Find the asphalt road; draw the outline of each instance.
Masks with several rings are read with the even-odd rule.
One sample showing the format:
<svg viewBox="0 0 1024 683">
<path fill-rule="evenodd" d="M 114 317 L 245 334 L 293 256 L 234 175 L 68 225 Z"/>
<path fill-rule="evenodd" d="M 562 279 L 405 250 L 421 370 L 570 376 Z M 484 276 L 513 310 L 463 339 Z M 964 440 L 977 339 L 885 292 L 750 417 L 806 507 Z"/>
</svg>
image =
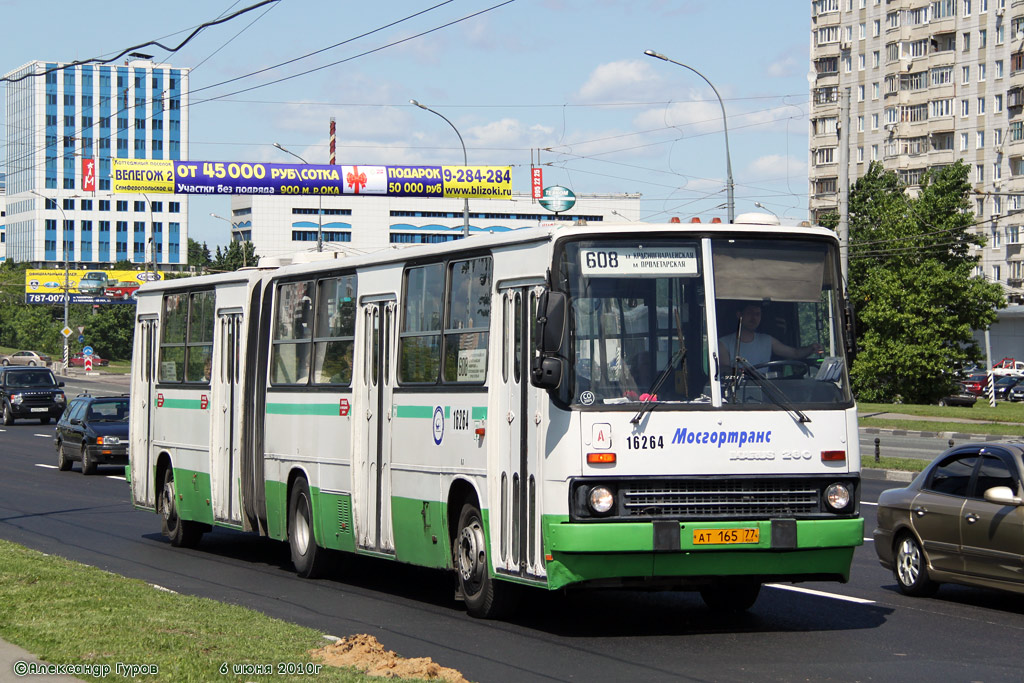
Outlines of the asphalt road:
<svg viewBox="0 0 1024 683">
<path fill-rule="evenodd" d="M 518 618 L 502 622 L 472 620 L 452 598 L 452 583 L 447 575 L 379 560 L 355 559 L 337 564 L 335 578 L 310 582 L 293 575 L 286 545 L 242 533 L 218 531 L 205 537 L 198 550 L 173 549 L 160 535 L 157 515 L 132 509 L 122 468 L 101 468 L 98 476 L 84 477 L 76 465 L 72 472 L 57 472 L 51 425 L 20 424 L 0 429 L 0 537 L 178 591 L 239 604 L 334 635 L 368 633 L 405 657 L 428 656 L 476 681 L 787 681 L 800 680 L 1015 681 L 1021 679 L 1017 645 L 1024 633 L 1024 597 L 947 585 L 932 599 L 910 599 L 897 592 L 891 575 L 878 565 L 870 540 L 856 552 L 851 583 L 766 587 L 753 610 L 741 616 L 721 616 L 708 611 L 696 594 L 599 591 L 530 596 Z M 875 523 L 873 502 L 889 482 L 865 480 L 862 501 L 868 537 Z"/>
</svg>

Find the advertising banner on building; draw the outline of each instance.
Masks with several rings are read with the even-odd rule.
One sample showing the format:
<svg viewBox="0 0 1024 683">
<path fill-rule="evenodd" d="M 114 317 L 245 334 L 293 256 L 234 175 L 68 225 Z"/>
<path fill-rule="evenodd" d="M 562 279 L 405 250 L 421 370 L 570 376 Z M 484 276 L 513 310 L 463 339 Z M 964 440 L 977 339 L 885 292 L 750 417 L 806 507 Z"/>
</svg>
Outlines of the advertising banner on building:
<svg viewBox="0 0 1024 683">
<path fill-rule="evenodd" d="M 316 196 L 368 195 L 372 196 L 512 199 L 511 166 L 392 166 L 319 165 L 129 159 L 112 159 L 112 188 L 114 193 L 217 194 Z"/>
<path fill-rule="evenodd" d="M 160 279 L 160 274 L 146 271 L 124 270 L 90 270 L 72 269 L 67 271 L 67 294 L 69 303 L 102 304 L 127 303 L 135 303 L 134 293 L 145 281 Z M 65 270 L 59 269 L 31 269 L 26 271 L 25 290 L 25 302 L 29 304 L 63 304 L 65 300 Z"/>
</svg>

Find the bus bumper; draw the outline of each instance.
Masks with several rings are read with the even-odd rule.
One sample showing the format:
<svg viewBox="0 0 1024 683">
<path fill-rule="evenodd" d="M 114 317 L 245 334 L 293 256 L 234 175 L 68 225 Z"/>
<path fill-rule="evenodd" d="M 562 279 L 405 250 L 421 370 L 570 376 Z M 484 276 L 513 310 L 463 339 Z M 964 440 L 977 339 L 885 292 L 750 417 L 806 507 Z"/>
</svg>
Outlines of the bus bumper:
<svg viewBox="0 0 1024 683">
<path fill-rule="evenodd" d="M 761 581 L 795 581 L 816 580 L 847 581 L 855 547 L 863 544 L 863 519 L 782 520 L 682 523 L 678 522 L 608 523 L 573 524 L 566 517 L 545 519 L 545 548 L 549 589 L 554 589 L 577 583 L 592 583 L 627 587 L 698 588 L 716 577 L 726 576 L 755 578 Z M 694 530 L 758 528 L 759 540 L 755 543 L 728 545 L 699 545 L 694 543 Z"/>
</svg>

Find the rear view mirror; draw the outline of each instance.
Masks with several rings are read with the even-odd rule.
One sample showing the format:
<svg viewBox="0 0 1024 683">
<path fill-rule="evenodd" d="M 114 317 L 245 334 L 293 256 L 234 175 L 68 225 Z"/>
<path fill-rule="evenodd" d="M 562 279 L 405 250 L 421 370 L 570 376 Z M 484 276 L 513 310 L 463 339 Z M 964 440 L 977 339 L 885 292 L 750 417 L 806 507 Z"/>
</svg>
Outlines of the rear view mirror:
<svg viewBox="0 0 1024 683">
<path fill-rule="evenodd" d="M 566 317 L 566 298 L 563 293 L 546 291 L 539 296 L 537 307 L 536 335 L 537 341 L 537 356 L 532 360 L 531 381 L 535 387 L 554 389 L 560 385 L 564 364 L 562 348 L 565 339 Z"/>
<path fill-rule="evenodd" d="M 1020 506 L 1024 503 L 1021 498 L 1014 495 L 1012 490 L 1006 486 L 997 486 L 987 489 L 984 493 L 984 499 L 989 502 L 1005 505 Z"/>
</svg>

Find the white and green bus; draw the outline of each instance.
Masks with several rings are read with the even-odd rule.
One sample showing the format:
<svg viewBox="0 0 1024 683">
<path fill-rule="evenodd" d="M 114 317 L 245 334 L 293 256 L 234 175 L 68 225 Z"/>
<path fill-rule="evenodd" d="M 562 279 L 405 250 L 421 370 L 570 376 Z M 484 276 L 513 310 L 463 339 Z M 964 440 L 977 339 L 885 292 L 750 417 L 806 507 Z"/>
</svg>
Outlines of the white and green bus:
<svg viewBox="0 0 1024 683">
<path fill-rule="evenodd" d="M 712 608 L 747 609 L 765 582 L 847 581 L 855 547 L 863 542 L 857 417 L 846 371 L 849 323 L 835 234 L 822 228 L 770 224 L 759 222 L 540 227 L 366 255 L 145 284 L 139 291 L 131 395 L 130 476 L 134 506 L 161 514 L 163 531 L 177 546 L 193 546 L 213 525 L 254 532 L 289 543 L 295 568 L 302 577 L 322 574 L 328 549 L 454 571 L 462 598 L 473 616 L 498 616 L 521 585 L 550 590 L 589 586 L 698 591 Z"/>
</svg>

